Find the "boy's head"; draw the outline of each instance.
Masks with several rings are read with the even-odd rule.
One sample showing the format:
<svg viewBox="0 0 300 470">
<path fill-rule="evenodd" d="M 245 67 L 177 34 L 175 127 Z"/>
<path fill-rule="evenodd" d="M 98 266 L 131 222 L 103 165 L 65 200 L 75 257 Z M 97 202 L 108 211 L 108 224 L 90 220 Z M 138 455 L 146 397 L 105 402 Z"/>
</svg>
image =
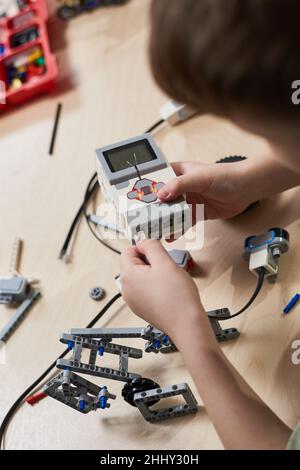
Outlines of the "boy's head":
<svg viewBox="0 0 300 470">
<path fill-rule="evenodd" d="M 286 2 L 279 0 L 153 0 L 152 9 L 152 28 L 150 44 L 150 58 L 153 72 L 157 82 L 166 93 L 176 99 L 197 108 L 202 113 L 212 113 L 231 118 L 242 126 L 275 141 L 278 136 L 278 128 L 287 131 L 298 128 L 300 120 L 300 105 L 296 106 L 292 101 L 292 84 L 296 79 L 300 80 L 300 64 L 298 52 L 300 48 L 300 0 L 290 0 Z"/>
</svg>

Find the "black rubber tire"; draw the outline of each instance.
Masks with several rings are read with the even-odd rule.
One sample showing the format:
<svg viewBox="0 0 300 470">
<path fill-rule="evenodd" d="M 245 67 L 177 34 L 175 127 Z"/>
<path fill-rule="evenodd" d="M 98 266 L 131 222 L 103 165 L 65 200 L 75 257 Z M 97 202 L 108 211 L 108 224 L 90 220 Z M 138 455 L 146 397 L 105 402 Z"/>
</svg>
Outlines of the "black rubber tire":
<svg viewBox="0 0 300 470">
<path fill-rule="evenodd" d="M 150 379 L 144 378 L 141 377 L 133 380 L 130 382 L 125 384 L 122 390 L 122 395 L 125 401 L 132 406 L 136 407 L 136 406 L 133 400 L 134 394 L 153 389 L 160 388 L 158 384 Z M 160 399 L 158 398 L 146 403 L 149 406 L 151 406 L 160 401 Z"/>
</svg>

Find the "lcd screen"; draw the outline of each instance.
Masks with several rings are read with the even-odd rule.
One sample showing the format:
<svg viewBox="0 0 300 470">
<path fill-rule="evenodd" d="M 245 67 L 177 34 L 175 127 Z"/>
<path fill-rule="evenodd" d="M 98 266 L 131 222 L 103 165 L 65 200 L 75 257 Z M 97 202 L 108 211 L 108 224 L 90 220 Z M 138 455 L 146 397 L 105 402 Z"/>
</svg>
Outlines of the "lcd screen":
<svg viewBox="0 0 300 470">
<path fill-rule="evenodd" d="M 112 173 L 120 172 L 133 166 L 138 165 L 152 161 L 158 159 L 153 149 L 146 138 L 137 142 L 132 143 L 110 150 L 104 151 L 103 154 L 108 165 Z"/>
</svg>

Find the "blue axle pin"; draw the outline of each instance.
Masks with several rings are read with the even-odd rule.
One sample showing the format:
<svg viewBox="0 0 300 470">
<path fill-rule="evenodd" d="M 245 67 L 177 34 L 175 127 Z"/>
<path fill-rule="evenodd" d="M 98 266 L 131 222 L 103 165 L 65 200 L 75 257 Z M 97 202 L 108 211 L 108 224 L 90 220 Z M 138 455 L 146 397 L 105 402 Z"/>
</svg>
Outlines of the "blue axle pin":
<svg viewBox="0 0 300 470">
<path fill-rule="evenodd" d="M 286 314 L 288 314 L 298 302 L 300 298 L 300 294 L 297 293 L 290 301 L 286 306 L 283 311 Z"/>
</svg>

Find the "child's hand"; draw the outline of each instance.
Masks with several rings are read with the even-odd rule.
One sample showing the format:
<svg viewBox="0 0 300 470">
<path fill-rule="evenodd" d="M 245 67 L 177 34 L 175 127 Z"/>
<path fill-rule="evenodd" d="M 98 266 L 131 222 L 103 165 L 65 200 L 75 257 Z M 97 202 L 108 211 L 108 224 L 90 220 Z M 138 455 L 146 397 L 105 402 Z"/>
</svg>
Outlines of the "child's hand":
<svg viewBox="0 0 300 470">
<path fill-rule="evenodd" d="M 222 218 L 224 219 L 233 217 L 242 212 L 253 202 L 257 200 L 256 185 L 249 186 L 245 181 L 244 175 L 248 162 L 244 161 L 232 164 L 225 163 L 221 164 L 205 165 L 197 163 L 181 162 L 172 164 L 177 177 L 167 183 L 158 193 L 158 197 L 163 201 L 169 201 L 175 199 L 185 193 L 189 204 L 205 204 L 205 219 L 211 219 Z"/>
<path fill-rule="evenodd" d="M 202 315 L 206 320 L 197 287 L 189 275 L 175 264 L 158 240 L 146 240 L 141 242 L 135 247 L 127 248 L 121 255 L 121 277 L 123 298 L 132 310 L 150 324 L 169 334 L 173 338 L 186 327 L 188 322 L 192 323 L 194 319 Z M 143 257 L 147 259 L 149 265 L 143 261 Z"/>
</svg>

